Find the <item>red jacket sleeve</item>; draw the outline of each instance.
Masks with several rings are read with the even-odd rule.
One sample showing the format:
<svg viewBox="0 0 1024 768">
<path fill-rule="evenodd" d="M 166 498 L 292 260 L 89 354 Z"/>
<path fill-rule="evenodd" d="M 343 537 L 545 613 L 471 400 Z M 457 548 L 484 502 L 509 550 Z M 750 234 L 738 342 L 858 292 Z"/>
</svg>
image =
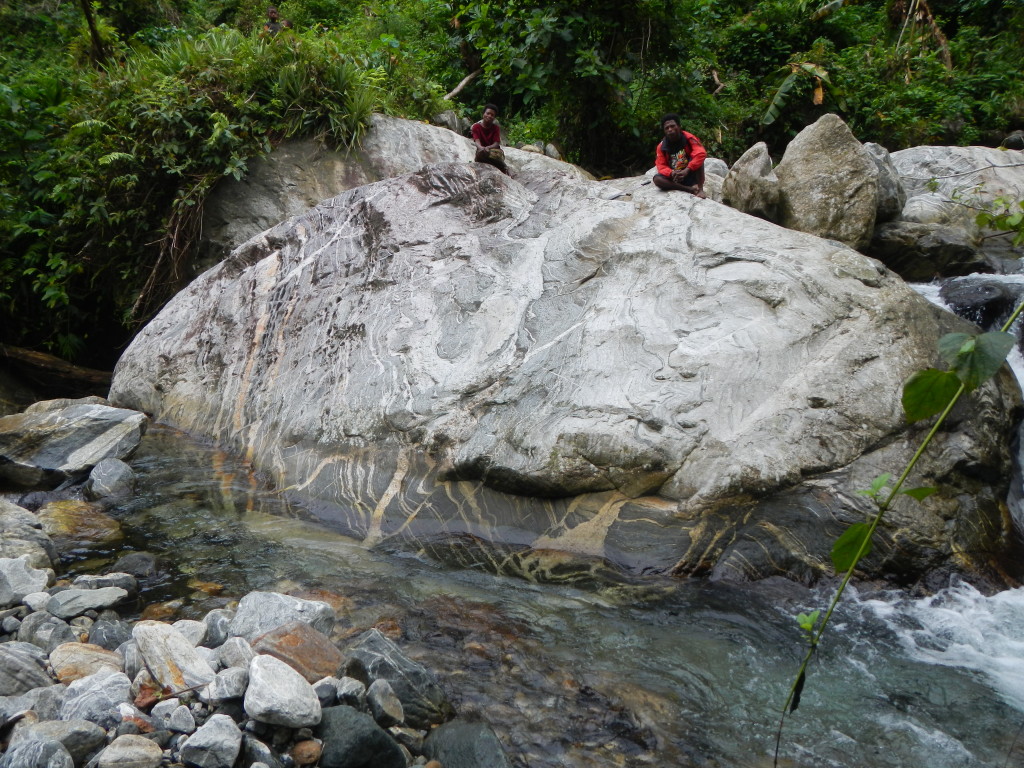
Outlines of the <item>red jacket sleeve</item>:
<svg viewBox="0 0 1024 768">
<path fill-rule="evenodd" d="M 688 140 L 690 148 L 689 154 L 690 158 L 687 167 L 689 171 L 696 171 L 702 168 L 707 156 L 707 152 L 702 145 L 701 141 L 694 135 L 683 131 L 684 137 Z"/>
<path fill-rule="evenodd" d="M 661 142 L 656 147 L 656 168 L 658 173 L 667 177 L 671 177 L 672 172 L 662 148 Z"/>
</svg>

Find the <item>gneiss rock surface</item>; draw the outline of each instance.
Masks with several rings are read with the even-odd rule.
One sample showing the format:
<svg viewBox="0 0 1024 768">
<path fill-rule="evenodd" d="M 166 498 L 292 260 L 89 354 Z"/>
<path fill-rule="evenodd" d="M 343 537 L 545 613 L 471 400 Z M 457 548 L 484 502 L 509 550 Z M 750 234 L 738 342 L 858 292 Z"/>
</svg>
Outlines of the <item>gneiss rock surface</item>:
<svg viewBox="0 0 1024 768">
<path fill-rule="evenodd" d="M 787 572 L 777 564 L 795 555 L 819 572 L 828 569 L 828 543 L 790 535 L 788 527 L 763 526 L 751 502 L 884 451 L 885 471 L 898 472 L 915 450 L 919 431 L 907 431 L 899 399 L 910 373 L 934 364 L 937 338 L 966 324 L 936 310 L 884 267 L 836 241 L 791 231 L 707 200 L 642 187 L 611 200 L 604 185 L 549 165 L 521 169 L 512 180 L 486 165 L 453 162 L 351 190 L 251 240 L 177 296 L 138 336 L 117 366 L 110 400 L 233 447 L 366 542 L 465 533 L 539 551 L 564 550 L 639 567 L 708 573 L 722 559 L 747 563 L 737 577 L 754 578 Z M 938 557 L 964 552 L 960 565 L 1008 558 L 1007 524 L 1000 507 L 1009 476 L 1008 437 L 1019 396 L 1010 378 L 987 384 L 963 406 L 962 431 L 944 433 L 922 467 L 923 475 L 942 478 L 940 494 L 925 501 L 920 514 L 946 522 Z M 816 492 L 823 509 L 804 512 L 809 523 L 841 516 L 861 520 L 867 504 L 831 485 Z M 934 536 L 913 545 L 915 525 L 900 525 L 900 573 L 934 567 Z M 875 221 L 877 166 L 857 144 L 864 180 L 863 221 Z M 576 499 L 539 508 L 490 489 L 524 495 Z M 976 492 L 980 476 L 988 480 L 976 506 L 957 512 L 953 499 Z"/>
<path fill-rule="evenodd" d="M 28 565 L 38 569 L 49 568 L 59 562 L 56 548 L 49 536 L 43 531 L 41 522 L 28 510 L 0 497 L 0 556 L 10 559 L 26 556 Z"/>
<path fill-rule="evenodd" d="M 365 138 L 353 152 L 331 151 L 315 140 L 285 142 L 277 151 L 251 161 L 249 173 L 240 181 L 227 178 L 214 190 L 204 207 L 202 250 L 205 260 L 219 261 L 247 240 L 291 217 L 303 215 L 309 208 L 346 190 L 381 180 L 418 171 L 428 164 L 472 161 L 476 148 L 472 140 L 450 130 L 375 113 L 371 118 Z M 571 173 L 583 178 L 592 178 L 589 174 L 572 166 L 505 146 L 506 162 L 514 174 L 524 170 L 561 166 L 561 173 Z"/>
<path fill-rule="evenodd" d="M 981 247 L 981 235 L 996 235 L 995 231 L 981 229 L 976 222 L 978 209 L 991 208 L 1000 197 L 1011 203 L 1024 199 L 1024 151 L 995 149 L 987 147 L 957 147 L 923 146 L 893 152 L 890 157 L 909 196 L 901 219 L 953 226 L 963 231 Z M 1024 249 L 1011 245 L 1012 235 L 986 236 L 983 245 L 989 255 L 1024 257 Z M 1015 262 L 1011 271 L 1017 271 Z"/>
<path fill-rule="evenodd" d="M 43 403 L 32 407 L 23 413 L 0 417 L 0 480 L 25 487 L 53 486 L 73 476 L 85 474 L 104 458 L 126 458 L 136 449 L 145 430 L 147 419 L 143 414 L 98 404 L 78 404 L 46 410 Z"/>
</svg>

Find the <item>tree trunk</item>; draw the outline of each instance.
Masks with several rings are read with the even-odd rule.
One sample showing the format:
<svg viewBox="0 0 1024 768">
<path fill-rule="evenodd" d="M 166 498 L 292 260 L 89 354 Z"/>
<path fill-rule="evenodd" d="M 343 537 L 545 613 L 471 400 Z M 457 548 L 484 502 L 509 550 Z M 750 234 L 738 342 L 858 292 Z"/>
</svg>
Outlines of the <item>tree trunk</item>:
<svg viewBox="0 0 1024 768">
<path fill-rule="evenodd" d="M 93 57 L 97 64 L 103 65 L 106 61 L 106 57 L 104 47 L 98 31 L 92 11 L 91 0 L 80 0 L 83 11 L 90 33 L 93 46 Z"/>
</svg>

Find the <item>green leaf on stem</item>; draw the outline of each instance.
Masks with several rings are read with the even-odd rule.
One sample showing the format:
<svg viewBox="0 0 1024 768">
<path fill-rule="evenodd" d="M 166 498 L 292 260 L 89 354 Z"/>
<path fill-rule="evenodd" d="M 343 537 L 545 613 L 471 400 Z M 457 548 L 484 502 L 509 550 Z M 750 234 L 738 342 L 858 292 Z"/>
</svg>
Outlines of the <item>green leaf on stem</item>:
<svg viewBox="0 0 1024 768">
<path fill-rule="evenodd" d="M 832 561 L 836 572 L 841 573 L 848 571 L 855 565 L 858 553 L 866 540 L 868 540 L 863 552 L 864 557 L 871 552 L 871 543 L 868 537 L 870 526 L 866 523 L 854 523 L 834 543 L 831 554 Z"/>
<path fill-rule="evenodd" d="M 803 612 L 797 614 L 796 619 L 799 625 L 804 632 L 811 633 L 814 629 L 820 614 L 820 610 L 815 610 L 809 614 L 801 613 Z"/>
<path fill-rule="evenodd" d="M 916 488 L 901 490 L 900 493 L 911 497 L 918 501 L 921 501 L 939 491 L 937 487 L 918 487 Z"/>
<path fill-rule="evenodd" d="M 942 371 L 933 368 L 915 373 L 909 378 L 904 386 L 902 401 L 903 408 L 908 421 L 912 423 L 927 418 L 943 411 L 958 393 L 961 383 L 956 373 L 949 371 Z"/>
<path fill-rule="evenodd" d="M 965 344 L 958 355 L 954 370 L 968 390 L 972 390 L 996 374 L 1005 361 L 1006 357 L 1015 344 L 1015 337 L 1008 333 L 999 331 L 985 333 L 975 337 L 973 345 Z"/>
<path fill-rule="evenodd" d="M 972 334 L 962 333 L 949 333 L 940 338 L 937 345 L 940 356 L 949 366 L 954 367 L 958 365 L 959 357 L 963 354 L 967 354 L 974 350 L 974 341 L 976 336 Z"/>
<path fill-rule="evenodd" d="M 877 498 L 882 490 L 892 477 L 891 473 L 884 473 L 874 478 L 869 489 L 863 489 L 856 491 L 856 493 L 874 498 Z"/>
</svg>

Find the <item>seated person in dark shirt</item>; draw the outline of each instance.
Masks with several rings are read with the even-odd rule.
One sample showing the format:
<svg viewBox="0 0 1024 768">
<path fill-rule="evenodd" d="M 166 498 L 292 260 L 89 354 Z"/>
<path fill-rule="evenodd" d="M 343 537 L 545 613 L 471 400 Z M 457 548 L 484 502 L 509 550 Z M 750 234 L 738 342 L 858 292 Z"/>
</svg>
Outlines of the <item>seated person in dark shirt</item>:
<svg viewBox="0 0 1024 768">
<path fill-rule="evenodd" d="M 656 173 L 653 179 L 654 185 L 663 190 L 678 190 L 687 192 L 701 198 L 705 198 L 703 191 L 705 177 L 703 165 L 708 154 L 697 137 L 681 129 L 679 116 L 675 114 L 667 114 L 662 119 L 662 126 L 665 138 L 656 148 Z"/>
<path fill-rule="evenodd" d="M 500 147 L 500 129 L 497 120 L 498 108 L 492 104 L 486 104 L 482 119 L 473 125 L 471 129 L 472 137 L 477 147 L 475 161 L 491 164 L 507 175 L 510 175 L 504 160 L 504 154 Z"/>
</svg>

